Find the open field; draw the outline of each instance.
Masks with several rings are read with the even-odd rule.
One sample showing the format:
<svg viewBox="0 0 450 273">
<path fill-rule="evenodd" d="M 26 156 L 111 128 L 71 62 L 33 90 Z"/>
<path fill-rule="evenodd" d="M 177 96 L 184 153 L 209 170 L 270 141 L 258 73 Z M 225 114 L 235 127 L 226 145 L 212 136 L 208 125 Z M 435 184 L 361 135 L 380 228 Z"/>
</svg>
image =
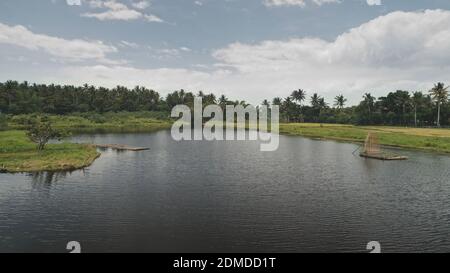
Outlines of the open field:
<svg viewBox="0 0 450 273">
<path fill-rule="evenodd" d="M 433 129 L 411 128 L 395 127 L 373 126 L 363 126 L 324 124 L 296 123 L 294 124 L 280 124 L 280 133 L 286 135 L 296 135 L 317 138 L 331 139 L 345 141 L 364 142 L 368 132 L 372 131 L 378 133 L 381 145 L 400 147 L 405 148 L 427 150 L 432 151 L 450 153 L 450 129 Z"/>
<path fill-rule="evenodd" d="M 37 152 L 36 145 L 28 140 L 24 131 L 5 131 L 0 133 L 0 171 L 5 172 L 24 172 L 47 171 L 72 170 L 82 168 L 88 166 L 100 155 L 94 147 L 86 145 L 66 143 L 60 144 L 49 144 L 44 151 Z"/>
</svg>

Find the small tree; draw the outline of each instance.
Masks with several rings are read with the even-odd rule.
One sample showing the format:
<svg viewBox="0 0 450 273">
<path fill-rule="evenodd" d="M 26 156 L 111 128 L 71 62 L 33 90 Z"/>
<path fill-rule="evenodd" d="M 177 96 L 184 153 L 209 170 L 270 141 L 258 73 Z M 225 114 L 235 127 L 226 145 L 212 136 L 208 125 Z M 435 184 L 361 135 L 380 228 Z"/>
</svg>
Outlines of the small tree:
<svg viewBox="0 0 450 273">
<path fill-rule="evenodd" d="M 6 115 L 5 115 L 0 112 L 0 131 L 8 129 L 7 128 L 7 119 Z"/>
<path fill-rule="evenodd" d="M 450 86 L 444 88 L 444 83 L 440 83 L 435 84 L 434 88 L 430 91 L 431 94 L 433 99 L 436 103 L 438 108 L 437 121 L 437 126 L 441 128 L 440 116 L 441 118 L 441 105 L 442 105 L 448 102 L 448 97 L 449 93 L 448 89 Z"/>
<path fill-rule="evenodd" d="M 54 129 L 50 121 L 47 117 L 39 117 L 31 121 L 31 125 L 28 129 L 27 135 L 29 139 L 33 142 L 37 144 L 37 149 L 40 151 L 44 150 L 45 146 L 50 140 L 55 139 L 60 140 L 66 136 L 67 134 L 60 130 Z"/>
</svg>

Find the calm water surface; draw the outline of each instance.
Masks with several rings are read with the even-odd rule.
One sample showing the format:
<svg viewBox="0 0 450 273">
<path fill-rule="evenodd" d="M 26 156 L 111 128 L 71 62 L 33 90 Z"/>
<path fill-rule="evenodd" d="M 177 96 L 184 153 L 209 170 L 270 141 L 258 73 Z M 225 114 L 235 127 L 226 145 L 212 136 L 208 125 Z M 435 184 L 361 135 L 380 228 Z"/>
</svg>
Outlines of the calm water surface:
<svg viewBox="0 0 450 273">
<path fill-rule="evenodd" d="M 280 148 L 277 152 L 261 153 L 257 142 L 173 142 L 168 131 L 149 134 L 120 134 L 81 136 L 74 138 L 78 142 L 115 143 L 152 147 L 149 151 L 119 153 L 107 150 L 90 168 L 70 173 L 15 174 L 0 174 L 0 252 L 65 252 L 66 243 L 73 240 L 80 241 L 85 252 L 364 252 L 367 241 L 380 241 L 384 252 L 450 252 L 450 157 L 411 151 L 401 151 L 411 159 L 401 162 L 384 162 L 364 159 L 351 155 L 357 146 L 329 141 L 318 141 L 297 137 L 281 137 Z"/>
</svg>

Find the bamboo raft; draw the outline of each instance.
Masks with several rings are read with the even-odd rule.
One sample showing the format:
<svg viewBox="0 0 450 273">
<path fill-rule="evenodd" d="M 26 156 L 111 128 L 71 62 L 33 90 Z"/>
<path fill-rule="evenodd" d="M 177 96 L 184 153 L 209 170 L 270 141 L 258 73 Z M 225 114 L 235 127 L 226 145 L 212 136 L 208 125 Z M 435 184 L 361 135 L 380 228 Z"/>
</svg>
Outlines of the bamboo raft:
<svg viewBox="0 0 450 273">
<path fill-rule="evenodd" d="M 361 158 L 362 157 L 373 159 L 389 161 L 402 160 L 407 160 L 408 158 L 409 157 L 392 154 L 389 154 L 381 151 L 380 145 L 379 143 L 378 136 L 374 133 L 369 133 L 367 137 L 364 145 L 364 149 L 360 154 Z"/>
<path fill-rule="evenodd" d="M 150 148 L 144 147 L 135 147 L 126 145 L 116 144 L 95 144 L 92 146 L 95 146 L 97 148 L 107 149 L 111 149 L 121 151 L 141 151 L 150 150 Z"/>
</svg>

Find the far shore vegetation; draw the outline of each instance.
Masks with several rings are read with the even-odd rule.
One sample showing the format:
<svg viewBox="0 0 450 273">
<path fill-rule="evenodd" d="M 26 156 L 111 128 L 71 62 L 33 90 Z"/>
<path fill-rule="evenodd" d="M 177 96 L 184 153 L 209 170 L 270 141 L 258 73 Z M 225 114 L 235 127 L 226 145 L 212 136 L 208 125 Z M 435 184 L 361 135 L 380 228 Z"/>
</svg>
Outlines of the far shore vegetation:
<svg viewBox="0 0 450 273">
<path fill-rule="evenodd" d="M 48 114 L 45 115 L 50 121 L 53 127 L 73 134 L 92 133 L 118 133 L 123 132 L 127 133 L 138 132 L 150 132 L 170 128 L 172 123 L 168 118 L 169 113 L 157 112 L 115 112 L 101 113 L 76 113 L 64 115 Z M 36 113 L 34 114 L 23 114 L 11 116 L 8 120 L 8 129 L 25 130 L 29 127 L 32 120 L 43 115 Z"/>
<path fill-rule="evenodd" d="M 170 110 L 176 105 L 183 104 L 192 107 L 195 96 L 202 96 L 204 105 L 218 104 L 225 111 L 225 105 L 237 105 L 248 106 L 248 102 L 230 99 L 223 95 L 206 94 L 200 91 L 196 94 L 182 90 L 173 92 L 162 98 L 158 92 L 142 87 L 131 89 L 119 86 L 111 89 L 86 85 L 78 87 L 70 86 L 30 84 L 26 82 L 9 81 L 0 84 L 0 170 L 9 172 L 67 170 L 89 166 L 99 155 L 94 147 L 78 144 L 51 144 L 40 146 L 33 142 L 32 132 L 33 120 L 44 118 L 54 131 L 50 138 L 61 138 L 63 131 L 74 134 L 87 133 L 146 132 L 170 128 L 173 121 L 170 117 Z M 266 99 L 260 104 L 270 107 L 277 104 L 280 108 L 280 133 L 288 135 L 295 135 L 315 138 L 362 142 L 370 131 L 378 132 L 381 144 L 399 147 L 411 148 L 450 153 L 450 130 L 445 128 L 450 127 L 450 105 L 448 95 L 448 87 L 442 83 L 437 83 L 428 90 L 411 92 L 403 90 L 398 90 L 378 98 L 367 92 L 362 96 L 362 100 L 357 106 L 346 106 L 347 99 L 342 95 L 336 96 L 333 102 L 328 103 L 320 94 L 297 89 L 285 98 Z"/>
<path fill-rule="evenodd" d="M 327 139 L 352 142 L 364 142 L 369 132 L 376 132 L 378 136 L 381 145 L 412 149 L 417 149 L 436 152 L 446 153 L 450 153 L 450 129 L 426 128 L 412 128 L 384 126 L 361 126 L 349 125 L 329 124 L 307 123 L 293 123 L 287 124 L 285 123 L 280 125 L 280 133 L 285 135 L 298 136 L 321 139 Z"/>
</svg>

